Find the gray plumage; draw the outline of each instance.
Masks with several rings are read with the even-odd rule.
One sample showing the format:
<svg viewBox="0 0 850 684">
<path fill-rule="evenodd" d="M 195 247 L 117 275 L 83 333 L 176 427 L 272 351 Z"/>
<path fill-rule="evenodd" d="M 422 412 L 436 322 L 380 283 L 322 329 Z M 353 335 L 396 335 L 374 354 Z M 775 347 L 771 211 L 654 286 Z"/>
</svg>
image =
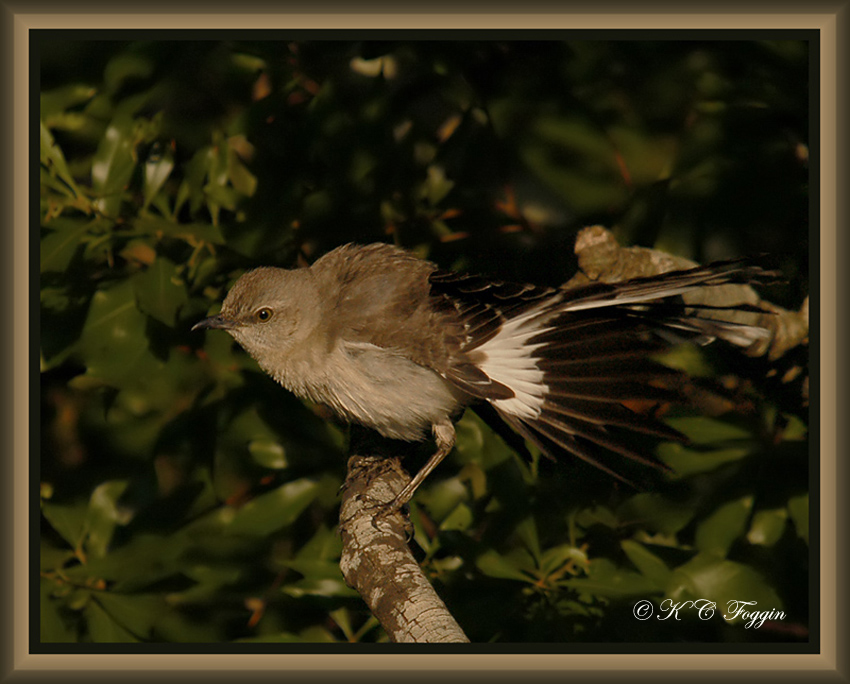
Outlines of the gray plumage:
<svg viewBox="0 0 850 684">
<path fill-rule="evenodd" d="M 681 338 L 705 343 L 718 336 L 743 347 L 768 333 L 760 328 L 707 319 L 675 303 L 675 297 L 698 287 L 754 281 L 763 271 L 736 260 L 614 284 L 593 284 L 570 289 L 506 283 L 440 270 L 435 265 L 387 244 L 340 246 L 304 269 L 257 268 L 240 277 L 226 296 L 220 314 L 201 321 L 194 328 L 220 328 L 228 331 L 268 374 L 296 395 L 328 405 L 344 419 L 372 428 L 386 437 L 411 441 L 425 438 L 429 430 L 435 435 L 438 450 L 395 501 L 402 505 L 455 444 L 453 420 L 464 406 L 486 400 L 504 421 L 548 454 L 564 449 L 615 475 L 617 471 L 601 462 L 606 453 L 615 453 L 651 465 L 662 466 L 655 458 L 634 451 L 611 431 L 621 429 L 676 439 L 682 436 L 658 420 L 630 411 L 622 402 L 629 399 L 676 399 L 659 381 L 677 373 L 647 357 Z"/>
</svg>

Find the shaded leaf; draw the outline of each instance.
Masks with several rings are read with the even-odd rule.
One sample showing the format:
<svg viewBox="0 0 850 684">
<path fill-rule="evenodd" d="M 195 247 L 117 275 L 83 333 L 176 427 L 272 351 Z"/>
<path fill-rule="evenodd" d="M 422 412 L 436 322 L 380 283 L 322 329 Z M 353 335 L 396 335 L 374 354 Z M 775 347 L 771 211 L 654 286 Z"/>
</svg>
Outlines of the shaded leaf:
<svg viewBox="0 0 850 684">
<path fill-rule="evenodd" d="M 304 478 L 286 484 L 253 499 L 238 509 L 228 507 L 221 510 L 218 516 L 222 523 L 226 534 L 246 534 L 262 536 L 270 534 L 293 523 L 298 516 L 316 497 L 319 491 L 318 482 Z"/>
<path fill-rule="evenodd" d="M 636 566 L 640 573 L 650 581 L 656 589 L 663 590 L 666 588 L 672 574 L 671 571 L 663 561 L 659 557 L 652 553 L 642 544 L 629 540 L 625 540 L 621 542 L 621 546 L 631 562 Z"/>
<path fill-rule="evenodd" d="M 782 602 L 774 590 L 757 571 L 743 564 L 718 558 L 710 554 L 700 554 L 690 561 L 674 570 L 668 594 L 672 599 L 706 599 L 716 603 L 718 611 L 722 614 L 730 609 L 730 601 L 754 601 L 759 610 L 782 609 Z"/>
<path fill-rule="evenodd" d="M 41 508 L 42 514 L 56 531 L 69 545 L 73 549 L 80 548 L 85 530 L 85 523 L 87 515 L 87 501 L 78 501 L 72 504 L 58 503 L 50 501 L 42 501 Z"/>
<path fill-rule="evenodd" d="M 787 524 L 788 516 L 788 511 L 782 507 L 778 509 L 762 510 L 756 512 L 749 530 L 747 534 L 747 540 L 752 544 L 756 544 L 769 547 L 774 545 L 781 537 Z"/>
<path fill-rule="evenodd" d="M 287 585 L 282 588 L 282 592 L 287 595 L 294 597 L 312 596 L 354 598 L 359 596 L 358 592 L 346 585 L 341 576 L 338 578 L 320 578 L 311 576 L 310 578 L 298 581 Z"/>
<path fill-rule="evenodd" d="M 660 494 L 650 493 L 639 493 L 627 500 L 617 511 L 619 519 L 628 523 L 666 534 L 674 534 L 688 524 L 694 515 L 693 504 L 687 505 L 668 500 Z"/>
<path fill-rule="evenodd" d="M 621 598 L 631 596 L 647 596 L 658 592 L 651 580 L 638 573 L 618 567 L 607 558 L 596 558 L 591 560 L 588 569 L 587 577 L 564 580 L 563 585 L 581 593 L 585 593 L 600 597 Z"/>
<path fill-rule="evenodd" d="M 741 440 L 752 440 L 753 436 L 751 432 L 740 426 L 724 421 L 706 416 L 684 417 L 670 418 L 667 422 L 675 429 L 687 435 L 694 444 L 704 444 L 717 445 L 727 442 Z"/>
<path fill-rule="evenodd" d="M 170 148 L 166 147 L 157 154 L 151 156 L 145 161 L 144 168 L 144 201 L 142 207 L 143 210 L 147 208 L 159 192 L 170 175 L 174 167 L 174 162 L 173 153 Z"/>
<path fill-rule="evenodd" d="M 254 195 L 257 187 L 257 178 L 249 171 L 240 158 L 232 144 L 228 144 L 228 177 L 234 189 L 243 196 L 249 197 Z"/>
<path fill-rule="evenodd" d="M 95 600 L 90 600 L 84 609 L 91 639 L 94 643 L 135 643 L 140 640 L 124 627 L 114 618 Z"/>
<path fill-rule="evenodd" d="M 696 547 L 701 551 L 717 555 L 719 557 L 725 557 L 734 541 L 743 535 L 748 517 L 753 506 L 753 497 L 749 495 L 737 500 L 726 503 L 715 511 L 697 526 L 695 541 Z"/>
<path fill-rule="evenodd" d="M 134 275 L 132 281 L 140 310 L 170 327 L 174 326 L 178 312 L 188 301 L 188 294 L 184 283 L 178 272 L 177 266 L 166 257 L 158 256 L 150 267 Z"/>
<path fill-rule="evenodd" d="M 51 272 L 61 272 L 65 271 L 81 244 L 83 239 L 89 232 L 94 222 L 88 219 L 58 217 L 50 221 L 49 226 L 53 231 L 42 239 L 40 245 L 40 268 L 42 273 Z"/>
<path fill-rule="evenodd" d="M 490 549 L 481 554 L 476 560 L 476 567 L 485 575 L 496 578 L 516 580 L 528 583 L 533 581 L 527 570 L 533 566 L 533 560 L 527 553 L 510 556 L 502 556 L 494 550 Z"/>
<path fill-rule="evenodd" d="M 88 101 L 96 94 L 97 90 L 90 85 L 78 83 L 70 83 L 40 94 L 40 115 L 49 127 L 51 118 L 71 108 Z"/>
<path fill-rule="evenodd" d="M 469 529 L 473 522 L 473 514 L 469 507 L 461 502 L 450 514 L 441 521 L 440 526 L 440 530 L 452 530 L 459 531 Z"/>
<path fill-rule="evenodd" d="M 165 236 L 184 240 L 194 245 L 204 242 L 215 244 L 224 244 L 224 238 L 220 227 L 207 223 L 181 223 L 168 219 L 149 216 L 136 218 L 132 222 L 133 227 L 141 233 L 160 239 Z"/>
<path fill-rule="evenodd" d="M 40 643 L 72 643 L 77 641 L 76 630 L 61 616 L 60 609 L 61 603 L 51 596 L 55 587 L 53 582 L 45 578 L 40 579 L 40 606 L 39 617 Z"/>
<path fill-rule="evenodd" d="M 797 533 L 807 544 L 809 540 L 809 498 L 808 494 L 792 497 L 788 503 L 788 511 L 791 518 L 794 523 Z"/>
<path fill-rule="evenodd" d="M 75 182 L 69 169 L 63 153 L 59 146 L 55 142 L 51 134 L 43 122 L 40 125 L 41 136 L 40 139 L 40 159 L 42 164 L 46 164 L 52 173 L 59 177 L 68 187 L 69 193 L 76 198 L 82 194 L 79 188 Z"/>
<path fill-rule="evenodd" d="M 252 440 L 248 445 L 248 450 L 253 460 L 258 464 L 264 467 L 272 469 L 282 469 L 287 467 L 288 463 L 285 450 L 283 446 L 277 441 L 267 440 Z"/>
<path fill-rule="evenodd" d="M 143 638 L 151 637 L 154 626 L 161 616 L 168 608 L 165 597 L 160 594 L 123 594 L 112 592 L 100 592 L 97 596 L 97 601 L 108 615 L 134 635 Z"/>
<path fill-rule="evenodd" d="M 128 523 L 131 515 L 118 504 L 118 499 L 127 487 L 128 481 L 108 481 L 101 484 L 93 490 L 86 515 L 85 526 L 86 537 L 84 545 L 87 555 L 93 558 L 103 558 L 106 554 L 116 526 Z"/>
<path fill-rule="evenodd" d="M 91 174 L 93 190 L 99 198 L 94 203 L 102 214 L 113 217 L 118 215 L 122 196 L 129 183 L 136 165 L 134 150 L 135 146 L 135 133 L 133 120 L 127 116 L 112 120 L 92 160 Z"/>
<path fill-rule="evenodd" d="M 587 554 L 581 549 L 569 544 L 563 544 L 557 546 L 548 548 L 543 553 L 540 562 L 540 569 L 544 576 L 548 576 L 554 574 L 562 572 L 568 563 L 572 563 L 582 568 L 587 567 L 588 561 Z"/>
<path fill-rule="evenodd" d="M 659 445 L 658 450 L 658 455 L 661 460 L 673 469 L 675 479 L 713 471 L 728 463 L 738 461 L 752 454 L 754 445 L 710 450 L 698 449 L 690 449 L 678 443 L 667 442 Z"/>
<path fill-rule="evenodd" d="M 147 353 L 148 345 L 145 333 L 145 317 L 137 308 L 133 281 L 126 280 L 107 288 L 99 290 L 93 295 L 78 347 L 79 355 L 87 367 L 87 377 L 118 387 L 126 377 L 134 377 L 134 366 Z"/>
</svg>

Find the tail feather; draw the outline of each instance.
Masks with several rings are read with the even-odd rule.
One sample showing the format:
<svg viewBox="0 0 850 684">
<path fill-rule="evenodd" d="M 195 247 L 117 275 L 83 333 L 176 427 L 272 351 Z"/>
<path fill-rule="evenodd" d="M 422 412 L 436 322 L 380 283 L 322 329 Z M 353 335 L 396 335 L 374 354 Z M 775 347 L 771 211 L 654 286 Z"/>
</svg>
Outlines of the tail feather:
<svg viewBox="0 0 850 684">
<path fill-rule="evenodd" d="M 564 402 L 569 399 L 592 399 L 598 402 L 614 402 L 619 403 L 630 400 L 675 401 L 681 398 L 676 392 L 668 388 L 656 385 L 646 381 L 634 380 L 625 380 L 614 378 L 574 378 L 568 379 L 548 377 L 544 376 L 546 389 L 543 395 L 548 399 L 552 399 Z"/>
<path fill-rule="evenodd" d="M 628 435 L 641 434 L 683 442 L 684 436 L 655 418 L 630 410 L 624 402 L 639 400 L 655 403 L 683 401 L 679 388 L 682 374 L 652 359 L 652 355 L 684 340 L 701 345 L 719 339 L 745 347 L 769 334 L 761 328 L 717 318 L 722 312 L 762 311 L 748 303 L 723 306 L 684 303 L 679 296 L 700 288 L 735 283 L 753 283 L 776 275 L 741 259 L 617 283 L 595 283 L 571 289 L 557 289 L 489 282 L 479 277 L 441 276 L 432 281 L 432 292 L 451 298 L 465 325 L 466 343 L 463 349 L 475 370 L 451 370 L 446 376 L 471 395 L 489 401 L 504 421 L 550 456 L 565 450 L 620 479 L 624 479 L 603 461 L 611 454 L 663 470 L 668 468 L 655 457 L 639 453 L 629 442 Z M 713 317 L 699 315 L 702 310 Z"/>
<path fill-rule="evenodd" d="M 546 430 L 550 436 L 555 435 L 567 436 L 584 440 L 610 451 L 647 466 L 670 470 L 667 466 L 655 458 L 644 455 L 611 437 L 604 427 L 573 421 L 568 421 L 545 410 L 532 428 L 540 430 Z"/>
<path fill-rule="evenodd" d="M 601 405 L 596 402 L 576 400 L 565 403 L 552 402 L 547 400 L 543 410 L 560 414 L 587 423 L 623 428 L 636 433 L 641 433 L 672 441 L 683 441 L 684 437 L 681 433 L 649 415 L 641 414 L 627 408 L 621 404 L 607 403 Z"/>
</svg>

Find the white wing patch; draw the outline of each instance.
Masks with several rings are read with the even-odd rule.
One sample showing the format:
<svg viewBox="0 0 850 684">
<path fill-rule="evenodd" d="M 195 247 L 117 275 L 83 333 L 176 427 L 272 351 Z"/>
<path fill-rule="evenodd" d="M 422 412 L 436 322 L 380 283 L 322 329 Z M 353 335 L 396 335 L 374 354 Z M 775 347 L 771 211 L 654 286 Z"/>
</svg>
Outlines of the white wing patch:
<svg viewBox="0 0 850 684">
<path fill-rule="evenodd" d="M 508 399 L 491 400 L 492 405 L 502 412 L 523 420 L 534 420 L 540 416 L 549 387 L 544 381 L 545 377 L 537 362 L 540 358 L 535 352 L 547 343 L 528 344 L 528 340 L 537 335 L 555 329 L 547 324 L 551 319 L 566 312 L 581 311 L 616 306 L 641 304 L 689 292 L 704 286 L 706 282 L 693 282 L 685 284 L 653 282 L 629 287 L 623 292 L 609 292 L 606 296 L 556 303 L 563 293 L 547 300 L 530 310 L 503 323 L 496 335 L 475 350 L 484 357 L 477 365 L 491 379 L 511 389 L 515 396 Z M 705 343 L 718 336 L 734 344 L 746 346 L 767 332 L 758 327 L 732 324 L 713 320 L 695 318 L 691 326 L 683 325 L 683 329 L 698 330 L 705 328 Z M 667 321 L 667 327 L 675 327 L 675 322 Z M 662 327 L 657 334 L 664 334 Z"/>
<path fill-rule="evenodd" d="M 478 365 L 490 378 L 510 388 L 516 394 L 512 398 L 491 401 L 492 405 L 501 412 L 524 419 L 533 419 L 540 415 L 548 386 L 543 383 L 544 373 L 537 365 L 537 359 L 533 352 L 544 344 L 526 344 L 529 339 L 545 330 L 544 323 L 549 317 L 539 318 L 540 306 L 504 323 L 496 335 L 485 343 L 477 351 L 485 357 Z"/>
<path fill-rule="evenodd" d="M 577 311 L 614 306 L 620 306 L 626 304 L 643 303 L 692 291 L 699 288 L 693 284 L 684 286 L 660 288 L 656 286 L 654 289 L 629 295 L 612 293 L 608 299 L 599 299 L 588 301 L 581 301 L 571 304 L 566 304 L 561 311 Z"/>
</svg>

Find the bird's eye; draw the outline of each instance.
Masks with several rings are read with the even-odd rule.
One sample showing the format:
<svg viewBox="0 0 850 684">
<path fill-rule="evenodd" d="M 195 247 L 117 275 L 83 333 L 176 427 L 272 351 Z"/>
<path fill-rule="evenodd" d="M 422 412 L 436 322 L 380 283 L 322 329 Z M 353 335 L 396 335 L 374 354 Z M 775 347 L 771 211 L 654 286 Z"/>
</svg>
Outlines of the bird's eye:
<svg viewBox="0 0 850 684">
<path fill-rule="evenodd" d="M 272 309 L 265 307 L 258 309 L 254 316 L 258 322 L 265 322 L 269 321 L 272 317 L 273 313 Z"/>
</svg>

